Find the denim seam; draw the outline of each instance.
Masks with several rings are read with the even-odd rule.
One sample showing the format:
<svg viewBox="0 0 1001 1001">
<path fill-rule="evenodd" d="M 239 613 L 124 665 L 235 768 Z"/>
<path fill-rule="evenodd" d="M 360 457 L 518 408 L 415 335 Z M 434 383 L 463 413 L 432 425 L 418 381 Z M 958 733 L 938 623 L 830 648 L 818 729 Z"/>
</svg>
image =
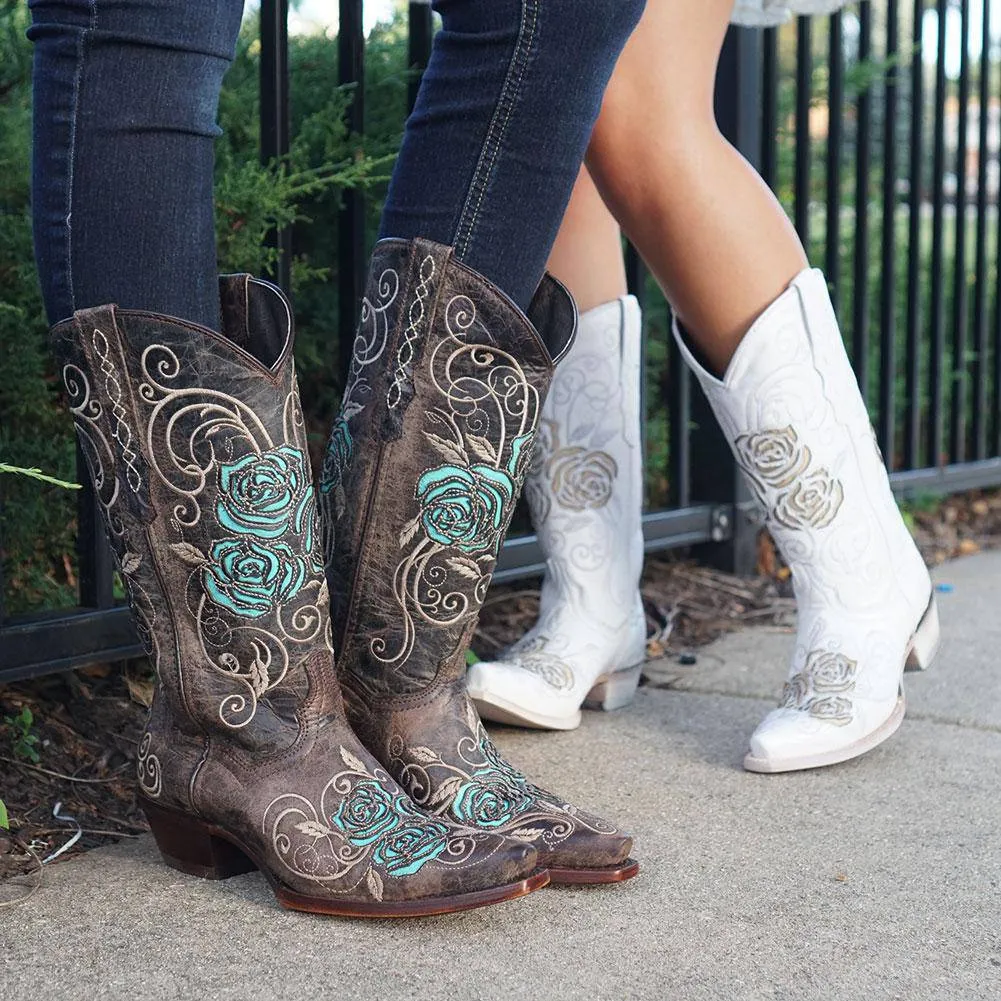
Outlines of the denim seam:
<svg viewBox="0 0 1001 1001">
<path fill-rule="evenodd" d="M 78 123 L 80 114 L 80 95 L 85 64 L 89 37 L 96 29 L 98 13 L 97 8 L 97 0 L 90 0 L 90 18 L 88 27 L 81 33 L 78 49 L 77 67 L 73 83 L 71 124 L 69 138 L 66 207 L 66 272 L 69 298 L 71 310 L 75 312 L 76 304 L 73 258 L 73 239 L 72 218 L 74 199 L 75 158 L 76 152 Z"/>
<path fill-rule="evenodd" d="M 535 42 L 541 0 L 522 0 L 522 14 L 519 32 L 494 113 L 489 126 L 458 223 L 454 242 L 456 257 L 461 261 L 468 252 L 486 192 L 490 176 L 495 169 L 501 147 L 523 83 L 529 54 Z"/>
</svg>

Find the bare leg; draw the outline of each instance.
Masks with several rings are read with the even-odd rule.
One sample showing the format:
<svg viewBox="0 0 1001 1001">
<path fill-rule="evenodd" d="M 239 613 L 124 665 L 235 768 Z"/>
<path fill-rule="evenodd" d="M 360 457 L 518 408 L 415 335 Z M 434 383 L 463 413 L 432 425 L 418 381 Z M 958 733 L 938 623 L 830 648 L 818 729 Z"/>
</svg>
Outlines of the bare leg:
<svg viewBox="0 0 1001 1001">
<path fill-rule="evenodd" d="M 790 565 L 797 601 L 797 637 L 780 706 L 768 714 L 752 736 L 744 766 L 753 771 L 778 772 L 831 765 L 864 754 L 895 732 L 904 714 L 900 680 L 905 667 L 926 667 L 937 649 L 939 628 L 930 579 L 896 506 L 822 276 L 806 269 L 806 256 L 788 220 L 760 178 L 719 133 L 713 115 L 713 85 L 732 0 L 651 0 L 614 73 L 589 150 L 588 165 L 604 199 L 651 267 L 712 372 L 690 353 L 686 337 L 678 345 L 703 389 L 766 516 L 766 524 Z M 739 343 L 739 362 L 730 362 Z"/>
<path fill-rule="evenodd" d="M 586 168 L 582 168 L 546 268 L 567 286 L 573 295 L 581 313 L 626 295 L 627 287 L 619 225 L 606 206 Z"/>
<path fill-rule="evenodd" d="M 696 345 L 718 373 L 722 373 L 750 324 L 807 264 L 805 253 L 785 213 L 761 178 L 718 131 L 713 110 L 715 71 L 733 4 L 731 0 L 651 0 L 611 79 L 588 153 L 588 166 L 603 197 L 656 276 Z"/>
</svg>

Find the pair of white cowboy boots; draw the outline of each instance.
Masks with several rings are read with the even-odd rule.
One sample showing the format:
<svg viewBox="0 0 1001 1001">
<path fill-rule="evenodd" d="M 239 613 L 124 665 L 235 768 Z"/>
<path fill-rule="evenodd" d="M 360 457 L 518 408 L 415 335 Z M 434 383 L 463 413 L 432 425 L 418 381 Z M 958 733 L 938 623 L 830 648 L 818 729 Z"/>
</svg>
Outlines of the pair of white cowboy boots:
<svg viewBox="0 0 1001 1001">
<path fill-rule="evenodd" d="M 744 767 L 756 772 L 780 772 L 829 765 L 858 756 L 892 735 L 903 718 L 902 671 L 928 666 L 938 645 L 939 627 L 929 574 L 897 510 L 866 409 L 845 351 L 822 273 L 804 270 L 747 332 L 720 381 L 694 359 L 676 325 L 674 332 L 682 354 L 700 382 L 741 467 L 765 513 L 769 529 L 791 569 L 798 610 L 797 638 L 780 706 L 768 714 L 752 736 Z M 636 300 L 628 296 L 583 315 L 576 344 L 558 372 L 547 402 L 536 457 L 525 488 L 547 564 L 537 625 L 495 662 L 474 664 L 468 675 L 469 690 L 483 716 L 497 721 L 553 729 L 572 729 L 580 724 L 581 706 L 613 709 L 629 703 L 637 686 L 646 644 L 639 584 L 642 563 L 639 359 L 640 315 Z"/>
</svg>

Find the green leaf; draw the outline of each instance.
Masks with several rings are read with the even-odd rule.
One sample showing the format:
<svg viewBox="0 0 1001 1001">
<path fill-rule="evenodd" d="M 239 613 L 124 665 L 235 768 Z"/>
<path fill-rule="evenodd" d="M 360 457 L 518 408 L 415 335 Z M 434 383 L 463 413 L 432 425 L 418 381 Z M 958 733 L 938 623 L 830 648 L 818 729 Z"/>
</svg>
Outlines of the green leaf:
<svg viewBox="0 0 1001 1001">
<path fill-rule="evenodd" d="M 4 801 L 0 798 L 0 828 L 7 829 L 9 830 L 9 815 Z"/>
<path fill-rule="evenodd" d="M 0 473 L 15 474 L 58 486 L 68 489 L 75 490 L 81 489 L 81 485 L 76 483 L 71 483 L 45 474 L 38 468 L 28 468 L 15 466 L 0 462 Z"/>
<path fill-rule="evenodd" d="M 466 666 L 471 666 L 476 663 L 480 662 L 480 659 L 472 649 L 467 649 L 465 653 Z"/>
</svg>

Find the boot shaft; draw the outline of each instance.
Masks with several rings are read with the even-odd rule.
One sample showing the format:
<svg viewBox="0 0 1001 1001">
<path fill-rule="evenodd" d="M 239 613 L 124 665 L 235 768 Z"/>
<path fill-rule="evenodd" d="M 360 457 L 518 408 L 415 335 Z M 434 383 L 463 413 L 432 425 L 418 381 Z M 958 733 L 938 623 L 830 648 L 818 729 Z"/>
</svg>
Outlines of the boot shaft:
<svg viewBox="0 0 1001 1001">
<path fill-rule="evenodd" d="M 546 277 L 526 317 L 504 294 L 453 258 L 451 248 L 417 240 L 380 242 L 374 254 L 345 398 L 329 444 L 321 485 L 327 531 L 327 563 L 340 668 L 345 682 L 380 695 L 406 695 L 461 676 L 465 649 L 496 564 L 496 558 L 527 469 L 541 409 L 556 362 L 570 346 L 575 323 L 574 305 L 562 286 Z"/>
<path fill-rule="evenodd" d="M 330 644 L 326 586 L 318 556 L 319 532 L 292 356 L 293 334 L 290 308 L 278 289 L 239 275 L 221 282 L 224 335 L 172 318 L 106 306 L 81 312 L 53 329 L 53 346 L 60 360 L 71 409 L 137 626 L 161 682 L 157 698 L 168 706 L 173 724 L 190 734 L 222 734 L 252 749 L 280 749 L 295 741 L 302 714 L 335 712 L 337 703 L 330 681 Z"/>
<path fill-rule="evenodd" d="M 633 610 L 643 563 L 642 512 L 643 499 L 640 391 L 641 314 L 635 297 L 625 296 L 582 314 L 575 342 L 556 372 L 544 406 L 533 459 L 525 484 L 525 495 L 548 566 L 541 593 L 540 616 L 544 618 L 551 608 L 569 604 L 596 623 L 606 622 L 616 629 Z"/>
<path fill-rule="evenodd" d="M 903 596 L 908 620 L 926 608 L 930 586 L 926 569 L 900 517 L 865 404 L 847 356 L 822 272 L 804 270 L 753 324 L 736 351 L 722 380 L 700 367 L 675 324 L 676 341 L 707 396 L 739 464 L 766 515 L 768 527 L 792 570 L 801 615 L 816 599 L 823 604 L 832 600 L 849 609 L 877 611 Z"/>
</svg>

